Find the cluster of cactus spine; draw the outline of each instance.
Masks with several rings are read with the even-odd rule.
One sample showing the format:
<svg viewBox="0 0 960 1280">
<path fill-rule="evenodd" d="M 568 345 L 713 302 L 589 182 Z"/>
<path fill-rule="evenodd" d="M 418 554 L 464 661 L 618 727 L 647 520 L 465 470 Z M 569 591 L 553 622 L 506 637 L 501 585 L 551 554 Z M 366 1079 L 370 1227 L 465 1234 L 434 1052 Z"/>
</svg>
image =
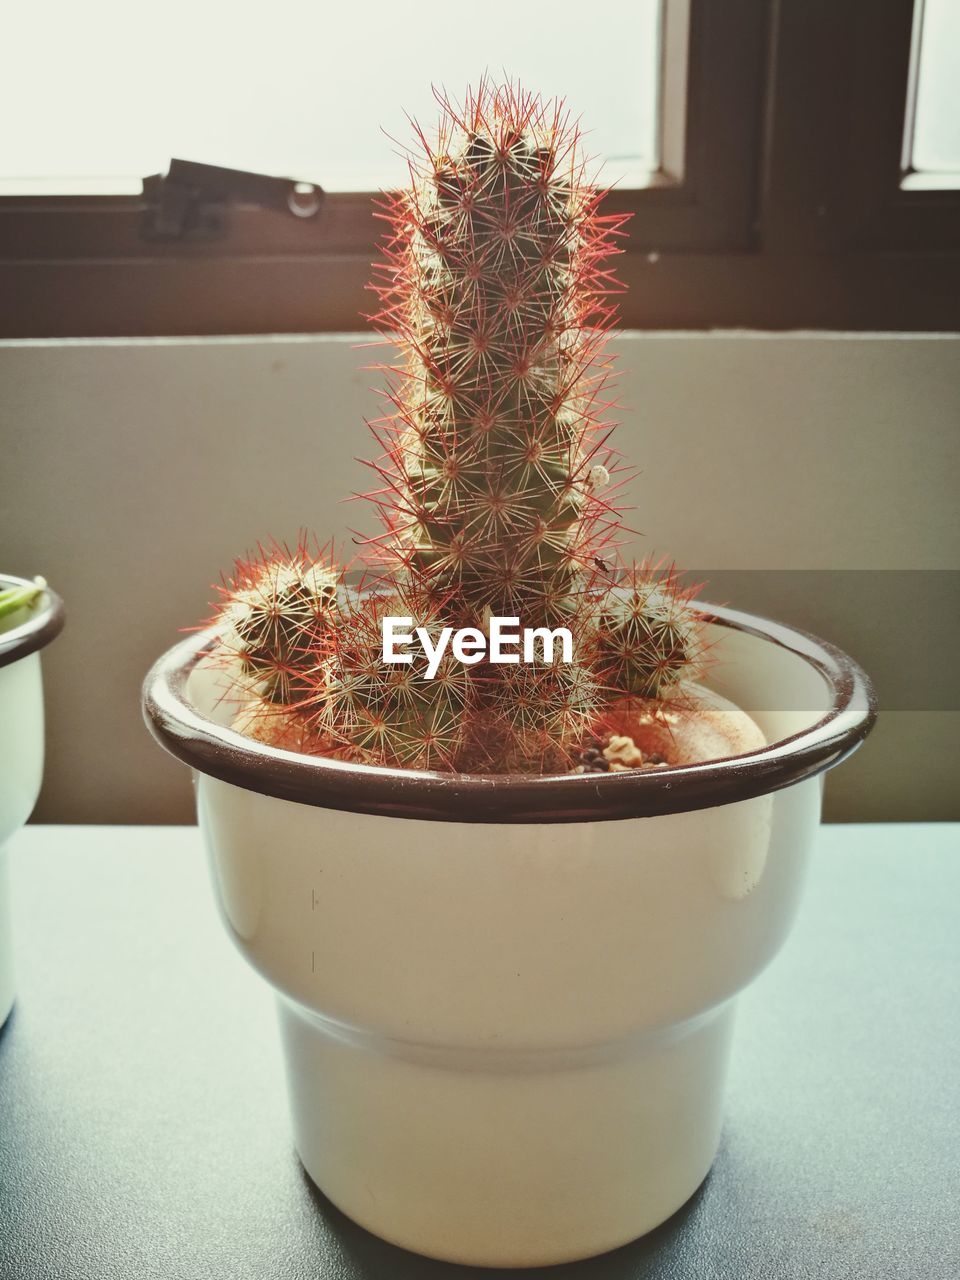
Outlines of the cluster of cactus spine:
<svg viewBox="0 0 960 1280">
<path fill-rule="evenodd" d="M 603 349 L 617 285 L 608 265 L 625 218 L 597 211 L 603 193 L 586 177 L 578 130 L 561 108 L 510 86 L 483 85 L 458 107 L 443 98 L 440 136 L 410 161 L 411 185 L 384 201 L 389 230 L 376 291 L 382 304 L 374 323 L 400 347 L 402 361 L 388 370 L 391 413 L 371 427 L 383 453 L 372 462 L 379 484 L 370 495 L 384 526 L 366 551 L 375 576 L 365 589 L 351 591 L 329 555 L 274 547 L 237 567 L 220 609 L 221 653 L 232 662 L 245 703 L 242 728 L 277 744 L 367 762 L 415 768 L 541 772 L 567 769 L 578 744 L 607 708 L 626 699 L 659 699 L 696 671 L 703 650 L 697 615 L 673 576 L 621 564 L 605 398 L 611 364 Z M 415 667 L 383 664 L 380 619 L 392 612 L 429 627 L 484 627 L 491 615 L 519 617 L 524 626 L 567 626 L 576 640 L 575 662 L 466 666 L 447 658 L 432 681 Z"/>
<path fill-rule="evenodd" d="M 260 548 L 254 559 L 236 561 L 233 575 L 221 589 L 223 600 L 219 613 L 221 647 L 236 661 L 239 680 L 266 702 L 283 707 L 302 700 L 314 687 L 310 673 L 316 661 L 316 648 L 338 616 L 339 571 L 318 552 L 314 555 L 303 537 L 294 551 L 276 544 Z"/>
</svg>

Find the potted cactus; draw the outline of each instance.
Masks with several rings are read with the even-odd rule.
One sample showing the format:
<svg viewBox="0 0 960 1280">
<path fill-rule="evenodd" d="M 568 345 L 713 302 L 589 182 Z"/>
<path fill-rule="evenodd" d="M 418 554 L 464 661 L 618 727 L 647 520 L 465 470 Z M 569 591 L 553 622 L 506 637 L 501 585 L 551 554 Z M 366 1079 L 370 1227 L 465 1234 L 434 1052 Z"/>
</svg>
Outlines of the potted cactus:
<svg viewBox="0 0 960 1280">
<path fill-rule="evenodd" d="M 403 354 L 390 373 L 391 413 L 374 427 L 378 533 L 357 567 L 338 564 L 332 548 L 266 546 L 234 568 L 209 623 L 163 656 L 145 681 L 145 714 L 158 741 L 196 770 L 198 807 L 223 918 L 239 949 L 277 990 L 297 1148 L 310 1177 L 350 1217 L 389 1240 L 433 1256 L 477 1265 L 518 1266 L 573 1260 L 618 1246 L 665 1220 L 700 1184 L 716 1152 L 735 995 L 776 952 L 792 919 L 820 803 L 821 774 L 860 744 L 874 718 L 869 682 L 848 656 L 796 630 L 697 601 L 673 573 L 621 560 L 616 465 L 604 416 L 614 281 L 608 265 L 624 220 L 601 212 L 601 194 L 586 176 L 577 131 L 560 108 L 513 88 L 485 84 L 459 107 L 443 99 L 440 135 L 411 160 L 411 187 L 385 199 L 388 236 L 378 278 L 379 324 Z"/>
<path fill-rule="evenodd" d="M 42 776 L 44 745 L 43 702 L 39 651 L 57 635 L 63 626 L 63 603 L 40 576 L 32 581 L 0 574 L 0 1026 L 4 1023 L 13 1005 L 15 992 L 7 841 L 26 822 L 39 794 Z"/>
</svg>

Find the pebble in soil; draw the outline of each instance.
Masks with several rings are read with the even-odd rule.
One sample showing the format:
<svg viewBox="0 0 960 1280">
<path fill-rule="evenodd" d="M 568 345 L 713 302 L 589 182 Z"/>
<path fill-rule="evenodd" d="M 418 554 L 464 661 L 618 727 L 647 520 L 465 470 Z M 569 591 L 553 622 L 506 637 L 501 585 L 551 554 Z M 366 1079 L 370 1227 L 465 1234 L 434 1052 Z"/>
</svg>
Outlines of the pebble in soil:
<svg viewBox="0 0 960 1280">
<path fill-rule="evenodd" d="M 594 738 L 586 741 L 579 752 L 574 772 L 578 774 L 617 772 L 660 769 L 668 766 L 668 762 L 660 755 L 653 753 L 645 756 L 629 735 L 609 734 L 602 738 Z"/>
</svg>

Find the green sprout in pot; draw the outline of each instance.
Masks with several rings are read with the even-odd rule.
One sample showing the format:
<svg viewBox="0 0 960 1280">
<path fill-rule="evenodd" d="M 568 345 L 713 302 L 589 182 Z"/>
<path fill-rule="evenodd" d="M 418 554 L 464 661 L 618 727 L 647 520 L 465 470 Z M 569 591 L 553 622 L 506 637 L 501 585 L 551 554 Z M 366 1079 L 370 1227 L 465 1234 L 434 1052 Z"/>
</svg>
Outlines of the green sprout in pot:
<svg viewBox="0 0 960 1280">
<path fill-rule="evenodd" d="M 42 596 L 47 584 L 45 578 L 36 575 L 32 583 L 14 586 L 0 590 L 0 628 L 4 628 L 12 622 L 13 616 L 21 610 L 32 607 Z"/>
<path fill-rule="evenodd" d="M 703 628 L 691 596 L 674 574 L 621 559 L 620 469 L 610 445 L 610 358 L 604 348 L 619 287 L 610 267 L 626 217 L 601 212 L 603 192 L 589 178 L 577 125 L 563 107 L 510 86 L 483 84 L 459 106 L 442 97 L 439 134 L 432 140 L 419 132 L 407 189 L 385 196 L 382 211 L 388 230 L 374 288 L 381 306 L 373 320 L 401 354 L 387 369 L 390 414 L 374 424 L 376 487 L 369 495 L 382 529 L 366 543 L 361 589 L 327 549 L 269 547 L 238 565 L 223 587 L 215 618 L 220 638 L 213 654 L 238 705 L 235 728 L 277 746 L 371 764 L 473 772 L 584 772 L 584 750 L 608 750 L 609 727 L 666 723 L 666 711 L 687 705 L 704 660 Z M 491 656 L 493 620 L 515 621 L 539 641 L 526 661 Z M 426 648 L 385 662 L 386 619 L 404 619 Z M 631 767 L 647 767 L 639 735 L 635 747 Z M 429 654 L 446 645 L 432 669 Z"/>
</svg>

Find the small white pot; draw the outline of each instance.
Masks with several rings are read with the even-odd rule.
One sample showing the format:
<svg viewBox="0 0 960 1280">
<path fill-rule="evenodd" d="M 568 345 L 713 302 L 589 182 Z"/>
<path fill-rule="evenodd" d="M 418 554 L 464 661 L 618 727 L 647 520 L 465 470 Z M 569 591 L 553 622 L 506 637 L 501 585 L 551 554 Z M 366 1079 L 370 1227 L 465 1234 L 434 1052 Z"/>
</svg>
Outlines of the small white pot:
<svg viewBox="0 0 960 1280">
<path fill-rule="evenodd" d="M 478 777 L 375 769 L 282 752 L 218 725 L 216 678 L 198 659 L 212 634 L 186 639 L 156 664 L 145 685 L 145 712 L 158 741 L 196 769 L 198 806 L 223 921 L 239 949 L 277 991 L 297 1150 L 312 1180 L 349 1217 L 392 1242 L 438 1258 L 487 1266 L 529 1266 L 574 1260 L 614 1248 L 657 1226 L 685 1202 L 707 1174 L 719 1142 L 725 1077 L 737 994 L 775 955 L 792 922 L 819 813 L 822 773 L 859 745 L 875 716 L 869 682 L 850 658 L 800 632 L 722 609 L 711 609 L 717 666 L 711 686 L 751 712 L 771 745 L 744 757 L 652 772 L 546 778 Z"/>
<path fill-rule="evenodd" d="M 8 857 L 5 843 L 26 822 L 36 802 L 42 779 L 44 744 L 43 701 L 39 650 L 57 635 L 63 626 L 63 606 L 58 596 L 47 588 L 39 603 L 6 619 L 0 633 L 0 1026 L 5 1021 L 12 1007 L 15 992 Z M 25 580 L 0 574 L 0 589 L 31 585 Z"/>
</svg>

